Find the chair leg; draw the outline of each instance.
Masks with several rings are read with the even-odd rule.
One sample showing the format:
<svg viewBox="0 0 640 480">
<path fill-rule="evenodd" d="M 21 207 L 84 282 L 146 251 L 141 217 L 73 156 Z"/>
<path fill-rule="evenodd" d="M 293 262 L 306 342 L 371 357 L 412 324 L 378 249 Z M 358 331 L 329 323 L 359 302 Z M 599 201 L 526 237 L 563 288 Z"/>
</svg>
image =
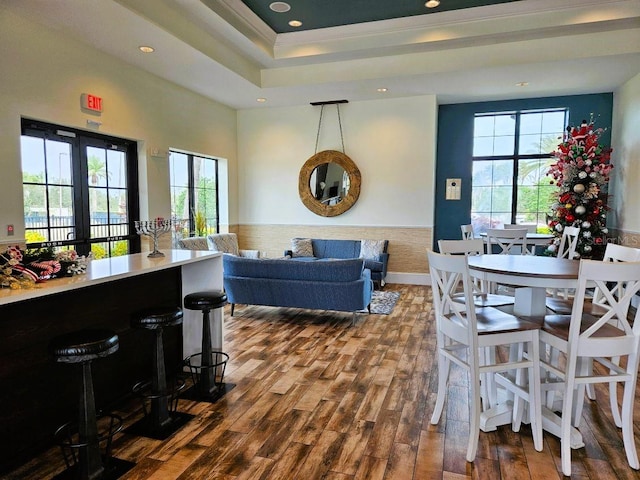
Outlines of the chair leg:
<svg viewBox="0 0 640 480">
<path fill-rule="evenodd" d="M 466 460 L 469 462 L 473 462 L 476 456 L 480 429 L 480 404 L 481 400 L 480 395 L 480 379 L 479 368 L 476 362 L 472 360 L 469 363 L 470 370 L 469 372 L 470 380 L 469 384 L 470 388 L 470 403 L 469 440 L 467 449 Z"/>
<path fill-rule="evenodd" d="M 563 403 L 563 414 L 561 418 L 561 462 L 563 475 L 571 476 L 571 443 L 570 439 L 572 423 L 572 409 L 574 398 L 576 366 L 577 358 L 567 360 L 566 376 Z"/>
<path fill-rule="evenodd" d="M 450 360 L 445 356 L 440 354 L 438 360 L 438 378 L 437 397 L 430 423 L 434 425 L 439 423 L 440 418 L 443 410 L 444 402 L 446 395 L 450 365 Z"/>
<path fill-rule="evenodd" d="M 531 422 L 531 428 L 533 437 L 534 447 L 539 452 L 543 450 L 542 416 L 541 409 L 542 404 L 540 367 L 533 367 L 529 369 L 529 411 Z M 536 359 L 540 358 L 540 344 L 538 336 L 536 331 L 535 338 L 531 341 L 530 350 L 531 358 Z"/>
<path fill-rule="evenodd" d="M 574 427 L 578 428 L 580 424 L 583 409 L 586 385 L 583 383 L 575 384 L 575 392 L 572 409 L 572 423 Z M 583 377 L 589 374 L 591 359 L 587 358 L 580 358 L 577 362 L 577 376 Z"/>
<path fill-rule="evenodd" d="M 610 405 L 615 425 L 619 428 L 623 426 L 620 412 L 620 408 L 618 405 L 617 386 L 617 382 L 609 382 Z M 619 365 L 620 357 L 612 357 L 611 361 Z"/>
<path fill-rule="evenodd" d="M 640 465 L 636 448 L 633 430 L 633 408 L 636 386 L 636 372 L 630 372 L 631 377 L 628 381 L 624 382 L 624 388 L 622 410 L 622 433 L 624 445 L 628 463 L 632 468 L 636 470 L 640 469 Z M 632 365 L 637 364 L 637 360 L 634 362 L 630 357 L 628 360 Z M 635 370 L 638 370 L 636 365 Z"/>
</svg>

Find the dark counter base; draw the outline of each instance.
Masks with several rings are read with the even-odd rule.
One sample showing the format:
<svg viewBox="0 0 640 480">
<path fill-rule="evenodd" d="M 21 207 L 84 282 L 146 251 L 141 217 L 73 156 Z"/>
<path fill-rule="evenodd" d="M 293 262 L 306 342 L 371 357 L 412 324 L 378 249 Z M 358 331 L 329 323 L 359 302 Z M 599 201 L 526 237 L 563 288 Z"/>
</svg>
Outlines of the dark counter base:
<svg viewBox="0 0 640 480">
<path fill-rule="evenodd" d="M 78 400 L 73 366 L 54 363 L 47 353 L 47 345 L 54 336 L 70 331 L 91 327 L 109 328 L 116 331 L 120 338 L 119 352 L 93 363 L 93 376 L 97 409 L 108 411 L 131 394 L 131 388 L 138 381 L 151 376 L 152 343 L 147 332 L 129 328 L 130 314 L 139 309 L 157 306 L 182 305 L 180 267 L 147 274 L 8 305 L 0 306 L 0 427 L 2 434 L 0 453 L 0 474 L 13 469 L 54 444 L 53 433 L 58 426 L 76 417 Z M 166 329 L 164 336 L 165 355 L 168 374 L 175 374 L 181 369 L 182 351 L 182 329 L 178 326 Z"/>
</svg>

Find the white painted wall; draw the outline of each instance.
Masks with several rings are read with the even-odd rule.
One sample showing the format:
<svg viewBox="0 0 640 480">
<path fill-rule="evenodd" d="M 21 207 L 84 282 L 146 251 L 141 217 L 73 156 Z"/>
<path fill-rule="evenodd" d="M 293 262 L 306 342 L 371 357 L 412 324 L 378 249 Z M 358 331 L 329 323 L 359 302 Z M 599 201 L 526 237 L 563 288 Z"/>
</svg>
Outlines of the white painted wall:
<svg viewBox="0 0 640 480">
<path fill-rule="evenodd" d="M 239 196 L 242 200 L 239 213 L 239 223 L 246 224 L 394 226 L 433 226 L 433 211 L 437 113 L 436 96 L 412 97 L 348 103 L 339 105 L 345 152 L 360 169 L 362 180 L 361 194 L 355 205 L 348 212 L 336 217 L 326 218 L 318 216 L 306 209 L 298 196 L 298 174 L 305 161 L 314 155 L 321 107 L 311 106 L 243 110 L 238 112 Z M 317 151 L 330 150 L 343 151 L 336 105 L 325 106 Z"/>
<path fill-rule="evenodd" d="M 138 141 L 139 154 L 141 218 L 168 217 L 170 210 L 168 159 L 147 156 L 148 148 L 156 148 L 166 153 L 170 147 L 226 159 L 221 171 L 227 172 L 224 188 L 229 190 L 230 210 L 222 214 L 233 222 L 237 219 L 236 111 L 156 77 L 63 35 L 0 9 L 0 145 L 0 162 L 2 169 L 0 180 L 0 241 L 21 241 L 24 236 L 21 164 L 20 157 L 20 118 L 25 117 L 87 130 L 87 119 L 102 122 L 99 132 Z M 90 93 L 103 97 L 104 111 L 99 117 L 83 113 L 80 108 L 81 93 Z M 6 237 L 6 224 L 15 224 L 15 237 Z"/>
<path fill-rule="evenodd" d="M 629 232 L 640 233 L 640 131 L 640 73 L 626 83 L 615 92 L 614 101 L 612 132 L 612 160 L 613 166 L 610 193 L 612 194 L 613 204 L 612 226 Z"/>
</svg>

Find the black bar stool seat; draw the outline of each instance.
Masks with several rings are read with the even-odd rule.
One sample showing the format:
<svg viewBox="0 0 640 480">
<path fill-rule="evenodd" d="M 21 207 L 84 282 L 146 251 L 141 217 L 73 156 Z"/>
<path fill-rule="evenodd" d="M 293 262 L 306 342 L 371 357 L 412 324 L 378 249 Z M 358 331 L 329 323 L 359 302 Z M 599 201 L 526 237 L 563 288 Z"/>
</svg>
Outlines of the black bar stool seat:
<svg viewBox="0 0 640 480">
<path fill-rule="evenodd" d="M 191 419 L 193 415 L 177 412 L 177 393 L 184 388 L 185 382 L 183 378 L 177 378 L 174 386 L 168 388 L 164 353 L 163 336 L 163 328 L 181 325 L 183 320 L 183 310 L 179 307 L 154 307 L 139 311 L 133 314 L 130 323 L 132 328 L 149 330 L 155 333 L 155 342 L 153 346 L 153 363 L 151 375 L 151 382 L 147 381 L 138 382 L 133 388 L 134 393 L 142 398 L 144 417 L 126 430 L 129 433 L 162 440 L 166 439 Z M 147 404 L 151 406 L 147 412 Z"/>
<path fill-rule="evenodd" d="M 191 310 L 196 310 L 209 311 L 213 309 L 225 307 L 224 306 L 228 303 L 226 294 L 221 291 L 203 291 L 187 294 L 184 298 L 184 307 Z"/>
<path fill-rule="evenodd" d="M 72 422 L 63 425 L 56 432 L 56 438 L 60 441 L 68 468 L 55 478 L 78 478 L 85 480 L 118 478 L 134 465 L 130 462 L 110 458 L 111 439 L 122 428 L 122 419 L 114 415 L 108 415 L 111 419 L 108 434 L 99 435 L 91 367 L 92 361 L 114 354 L 119 348 L 119 338 L 115 331 L 104 329 L 84 329 L 63 334 L 52 339 L 49 345 L 49 352 L 57 363 L 77 364 L 80 370 L 79 395 L 79 410 L 77 426 L 77 442 L 73 442 Z M 103 459 L 100 449 L 101 440 L 107 440 L 106 454 Z M 68 457 L 65 448 L 73 451 Z"/>
<path fill-rule="evenodd" d="M 63 363 L 78 363 L 89 362 L 96 359 L 108 356 L 117 351 L 119 347 L 119 339 L 117 335 L 114 331 L 103 329 L 87 329 L 85 330 L 75 331 L 55 337 L 50 343 L 49 350 L 55 361 Z"/>
<path fill-rule="evenodd" d="M 190 368 L 194 381 L 194 386 L 185 397 L 204 401 L 215 402 L 224 392 L 220 390 L 224 385 L 222 381 L 228 356 L 226 353 L 212 350 L 210 316 L 211 310 L 224 307 L 228 303 L 227 296 L 223 291 L 210 290 L 190 293 L 185 296 L 183 301 L 185 309 L 202 311 L 202 347 L 201 352 L 190 356 L 185 359 L 185 365 Z M 216 383 L 216 375 L 221 379 Z"/>
</svg>

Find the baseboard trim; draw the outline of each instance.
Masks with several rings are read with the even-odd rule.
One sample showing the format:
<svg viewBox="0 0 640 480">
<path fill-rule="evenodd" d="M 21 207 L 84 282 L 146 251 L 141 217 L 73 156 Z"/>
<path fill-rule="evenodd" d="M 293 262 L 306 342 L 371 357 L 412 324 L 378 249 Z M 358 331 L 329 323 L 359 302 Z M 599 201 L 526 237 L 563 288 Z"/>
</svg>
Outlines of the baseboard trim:
<svg viewBox="0 0 640 480">
<path fill-rule="evenodd" d="M 395 272 L 387 272 L 387 275 L 385 279 L 386 283 L 408 284 L 413 285 L 431 285 L 430 275 L 425 273 L 417 273 Z"/>
</svg>

